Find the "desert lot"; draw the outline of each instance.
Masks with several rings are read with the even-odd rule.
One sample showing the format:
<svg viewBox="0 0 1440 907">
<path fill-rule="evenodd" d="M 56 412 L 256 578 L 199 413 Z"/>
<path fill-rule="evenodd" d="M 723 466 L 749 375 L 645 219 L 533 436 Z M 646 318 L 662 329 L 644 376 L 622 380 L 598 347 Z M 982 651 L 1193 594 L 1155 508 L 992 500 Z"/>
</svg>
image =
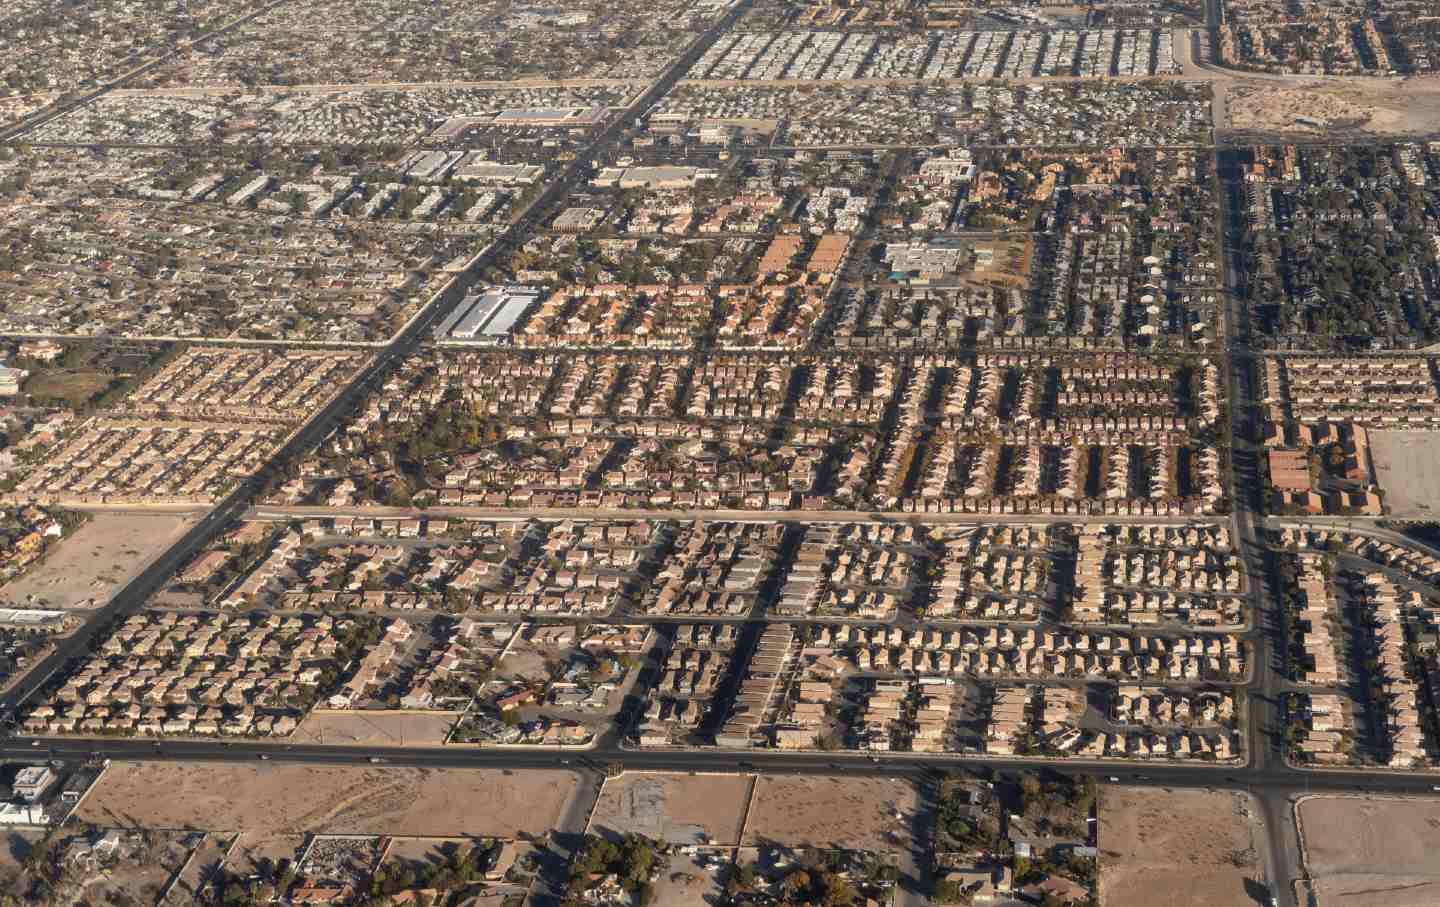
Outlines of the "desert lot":
<svg viewBox="0 0 1440 907">
<path fill-rule="evenodd" d="M 245 833 L 240 835 L 235 848 L 226 862 L 227 869 L 242 876 L 274 874 L 276 867 L 286 862 L 293 863 L 298 860 L 306 841 L 305 834 Z"/>
<path fill-rule="evenodd" d="M 1103 786 L 1099 805 L 1100 897 L 1105 907 L 1239 907 L 1258 903 L 1250 892 L 1264 872 L 1259 863 L 1260 832 L 1252 818 L 1254 811 L 1248 797 L 1234 793 L 1130 788 Z"/>
<path fill-rule="evenodd" d="M 655 883 L 655 903 L 664 907 L 707 907 L 723 900 L 723 888 L 720 881 L 724 874 L 724 867 L 728 866 L 728 851 L 705 851 L 694 854 L 677 853 L 672 859 L 669 866 Z"/>
<path fill-rule="evenodd" d="M 682 836 L 690 829 L 698 829 L 710 843 L 734 845 L 738 840 L 742 818 L 754 779 L 749 775 L 699 775 L 644 773 L 627 773 L 605 783 L 592 820 L 594 832 L 618 838 L 627 833 L 635 833 L 662 839 L 667 833 Z"/>
<path fill-rule="evenodd" d="M 1440 801 L 1429 799 L 1330 797 L 1313 796 L 1301 800 L 1297 811 L 1304 842 L 1304 858 L 1320 907 L 1431 907 L 1440 902 L 1440 860 L 1434 845 L 1440 834 Z"/>
<path fill-rule="evenodd" d="M 307 716 L 286 742 L 294 744 L 316 744 L 350 746 L 409 746 L 442 745 L 450 729 L 461 713 L 455 712 L 408 712 L 373 710 L 329 710 L 315 709 Z"/>
<path fill-rule="evenodd" d="M 553 826 L 576 781 L 569 772 L 409 768 L 396 766 L 368 767 L 287 765 L 153 764 L 119 762 L 108 768 L 79 811 L 78 819 L 99 825 L 243 831 L 252 834 L 305 833 L 512 837 L 519 833 L 540 834 Z"/>
<path fill-rule="evenodd" d="M 1427 135 L 1433 132 L 1440 105 L 1440 79 L 1423 76 L 1400 79 L 1372 78 L 1367 77 L 1319 81 L 1295 78 L 1284 81 L 1240 78 L 1222 89 L 1227 92 L 1228 127 L 1245 132 L 1276 132 L 1309 135 L 1345 136 L 1346 132 L 1327 132 L 1331 123 L 1346 126 L 1357 139 L 1369 134 L 1396 135 Z M 1320 126 L 1297 122 L 1301 116 L 1319 122 Z"/>
<path fill-rule="evenodd" d="M 1436 444 L 1440 441 L 1440 433 L 1417 431 L 1377 430 L 1369 432 L 1377 480 L 1384 496 L 1384 502 L 1390 513 L 1397 517 L 1433 517 L 1440 512 L 1440 472 L 1434 469 Z"/>
<path fill-rule="evenodd" d="M 749 847 L 771 842 L 790 847 L 813 846 L 825 848 L 884 851 L 895 849 L 895 836 L 909 831 L 917 803 L 916 791 L 909 782 L 881 779 L 856 780 L 824 777 L 779 777 L 763 776 L 758 779 L 743 843 Z M 904 814 L 901 819 L 894 818 L 897 812 Z"/>
<path fill-rule="evenodd" d="M 0 602 L 9 605 L 69 609 L 97 607 L 103 604 L 123 583 L 176 541 L 189 525 L 186 517 L 163 515 L 96 514 L 77 531 L 52 549 L 41 562 L 24 575 L 0 588 Z"/>
</svg>

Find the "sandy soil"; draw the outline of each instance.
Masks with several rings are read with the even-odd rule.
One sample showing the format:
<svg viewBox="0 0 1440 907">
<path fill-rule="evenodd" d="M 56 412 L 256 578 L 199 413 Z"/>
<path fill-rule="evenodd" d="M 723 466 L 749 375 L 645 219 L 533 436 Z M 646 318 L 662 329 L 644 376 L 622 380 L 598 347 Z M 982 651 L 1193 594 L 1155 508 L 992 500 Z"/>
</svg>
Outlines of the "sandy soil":
<svg viewBox="0 0 1440 907">
<path fill-rule="evenodd" d="M 388 711 L 314 710 L 286 741 L 290 743 L 314 743 L 328 745 L 376 746 L 405 746 L 442 745 L 452 725 L 461 713 L 454 712 L 405 713 Z"/>
<path fill-rule="evenodd" d="M 452 853 L 467 854 L 473 845 L 470 838 L 442 838 L 426 837 L 424 838 L 401 838 L 393 839 L 386 859 L 390 865 L 415 864 L 444 865 L 448 860 L 448 855 Z"/>
<path fill-rule="evenodd" d="M 24 575 L 0 588 L 0 601 L 8 605 L 25 605 L 64 609 L 99 607 L 128 579 L 171 545 L 189 525 L 185 517 L 164 515 L 96 514 L 73 535 L 54 547 L 41 562 Z"/>
<path fill-rule="evenodd" d="M 285 861 L 296 862 L 307 840 L 304 834 L 244 833 L 226 865 L 227 869 L 244 877 L 252 875 L 268 875 L 274 867 Z"/>
<path fill-rule="evenodd" d="M 720 884 L 723 874 L 718 859 L 728 856 L 728 852 L 710 851 L 706 853 L 689 855 L 677 854 L 671 858 L 670 865 L 655 882 L 655 903 L 667 907 L 707 907 L 720 902 L 723 892 Z"/>
<path fill-rule="evenodd" d="M 1108 907 L 1238 907 L 1257 903 L 1246 891 L 1246 881 L 1258 879 L 1263 872 L 1259 862 L 1260 833 L 1252 821 L 1240 814 L 1246 798 L 1230 793 L 1109 787 L 1102 787 L 1100 803 L 1100 901 Z"/>
<path fill-rule="evenodd" d="M 1440 800 L 1424 799 L 1327 797 L 1305 797 L 1298 809 L 1307 867 L 1314 882 L 1319 907 L 1431 907 L 1440 902 L 1440 859 L 1433 846 L 1440 835 Z"/>
<path fill-rule="evenodd" d="M 547 680 L 546 659 L 560 659 L 566 656 L 571 650 L 538 647 L 527 641 L 519 641 L 501 662 L 496 665 L 495 671 L 496 677 L 526 681 Z"/>
<path fill-rule="evenodd" d="M 1436 132 L 1440 114 L 1440 78 L 1413 77 L 1408 79 L 1332 79 L 1323 83 L 1297 79 L 1282 81 L 1247 80 L 1230 84 L 1226 89 L 1229 121 L 1226 125 L 1240 131 L 1274 131 L 1307 135 L 1332 134 L 1330 125 L 1353 126 L 1357 132 L 1393 135 L 1406 134 L 1430 134 Z M 1325 124 L 1318 127 L 1296 123 L 1296 117 L 1307 117 Z"/>
<path fill-rule="evenodd" d="M 730 845 L 737 843 L 742 819 L 753 781 L 750 775 L 690 775 L 631 772 L 606 781 L 592 818 L 594 832 L 619 837 L 630 831 L 656 838 L 679 826 L 700 826 L 712 843 Z M 647 814 L 646 805 L 650 802 L 662 803 L 663 815 L 653 816 Z"/>
<path fill-rule="evenodd" d="M 576 781 L 567 772 L 431 769 L 391 766 L 375 767 L 272 765 L 147 764 L 123 762 L 113 764 L 81 807 L 79 819 L 101 825 L 234 830 L 253 832 L 513 837 L 518 832 L 541 834 L 552 826 Z"/>
<path fill-rule="evenodd" d="M 151 833 L 153 843 L 148 853 L 138 856 L 136 860 L 119 860 L 101 877 L 91 879 L 84 889 L 89 903 L 155 903 L 163 887 L 184 863 L 190 851 L 189 846 L 182 846 L 181 839 L 188 836 L 184 833 Z M 185 899 L 172 897 L 167 903 L 186 903 Z M 136 900 L 124 901 L 125 895 Z"/>
<path fill-rule="evenodd" d="M 858 780 L 824 777 L 762 777 L 758 779 L 743 843 L 754 846 L 767 841 L 793 847 L 808 845 L 848 849 L 884 851 L 893 848 L 892 835 L 907 830 L 917 800 L 915 788 L 907 782 L 875 779 Z M 894 818 L 897 811 L 906 815 L 901 819 Z"/>
<path fill-rule="evenodd" d="M 1440 509 L 1440 473 L 1434 469 L 1436 443 L 1440 441 L 1440 432 L 1371 430 L 1370 437 L 1377 482 L 1380 486 L 1388 512 L 1397 517 L 1433 517 Z"/>
<path fill-rule="evenodd" d="M 222 864 L 229 842 L 234 838 L 234 834 L 209 834 L 195 850 L 168 899 L 168 903 L 183 904 L 200 903 L 199 891 L 207 880 L 211 879 Z"/>
</svg>

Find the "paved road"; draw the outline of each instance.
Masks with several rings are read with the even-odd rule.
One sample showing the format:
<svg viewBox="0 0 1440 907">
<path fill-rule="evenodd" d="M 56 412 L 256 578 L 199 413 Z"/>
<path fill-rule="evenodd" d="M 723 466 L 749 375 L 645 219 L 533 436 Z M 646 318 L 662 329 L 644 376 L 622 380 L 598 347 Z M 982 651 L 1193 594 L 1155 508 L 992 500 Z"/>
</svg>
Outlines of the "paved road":
<svg viewBox="0 0 1440 907">
<path fill-rule="evenodd" d="M 951 513 L 827 510 L 745 510 L 557 508 L 499 508 L 452 506 L 434 506 L 419 510 L 414 508 L 294 506 L 258 505 L 247 511 L 247 519 L 285 520 L 332 516 L 380 518 L 400 518 L 421 516 L 499 520 L 563 519 L 688 520 L 701 519 L 734 522 L 769 522 L 782 521 L 804 523 L 850 522 L 920 522 L 928 524 L 1023 524 L 1046 523 L 1151 524 L 1180 525 L 1203 523 L 1212 524 L 1223 518 L 1199 516 L 1132 516 L 1035 513 L 1029 514 Z"/>
<path fill-rule="evenodd" d="M 34 759 L 42 754 L 81 759 L 95 754 L 116 760 L 245 763 L 268 761 L 311 764 L 363 765 L 378 757 L 387 765 L 462 768 L 602 770 L 611 764 L 629 771 L 712 772 L 756 771 L 772 774 L 816 774 L 863 777 L 935 777 L 937 773 L 956 770 L 1016 771 L 1026 769 L 1069 775 L 1097 775 L 1105 782 L 1192 789 L 1274 790 L 1288 796 L 1298 792 L 1331 793 L 1363 791 L 1439 796 L 1440 775 L 1370 770 L 1300 771 L 1281 765 L 1261 770 L 1193 761 L 1146 764 L 1108 760 L 1029 760 L 969 755 L 896 753 L 873 758 L 855 753 L 799 753 L 770 750 L 743 751 L 690 748 L 631 750 L 611 744 L 594 749 L 538 747 L 352 747 L 325 745 L 289 745 L 241 740 L 235 742 L 121 739 L 17 738 L 0 743 L 0 759 Z"/>
<path fill-rule="evenodd" d="M 1265 868 L 1280 905 L 1294 904 L 1289 882 L 1297 873 L 1289 798 L 1301 792 L 1375 792 L 1434 795 L 1435 776 L 1379 771 L 1299 771 L 1285 763 L 1279 741 L 1285 640 L 1261 540 L 1267 524 L 1260 512 L 1255 424 L 1255 360 L 1240 292 L 1243 280 L 1234 239 L 1240 235 L 1239 176 L 1233 156 L 1223 151 L 1216 154 L 1225 298 L 1222 315 L 1230 401 L 1229 433 L 1233 511 L 1229 518 L 1247 568 L 1256 626 L 1247 634 L 1254 649 L 1243 711 L 1247 765 L 1228 767 L 1195 762 L 1145 765 L 1087 760 L 1036 763 L 979 756 L 895 754 L 876 759 L 860 755 L 702 750 L 631 751 L 621 748 L 612 730 L 591 750 L 400 747 L 370 748 L 256 743 L 252 741 L 39 740 L 16 739 L 0 742 L 0 757 L 31 760 L 39 754 L 83 757 L 92 753 L 118 759 L 250 762 L 262 759 L 307 764 L 366 764 L 373 758 L 397 765 L 519 769 L 567 768 L 579 774 L 583 783 L 566 807 L 543 859 L 531 903 L 556 904 L 566 868 L 607 765 L 639 770 L 793 773 L 932 780 L 940 769 L 1006 769 L 1039 765 L 1062 774 L 1093 773 L 1118 782 L 1145 786 L 1245 790 L 1257 795 L 1266 831 Z M 8 711 L 35 691 L 116 619 L 140 609 L 186 560 L 211 542 L 235 518 L 284 519 L 321 515 L 410 516 L 417 511 L 388 508 L 331 509 L 253 505 L 283 465 L 309 451 L 338 426 L 397 363 L 417 350 L 438 322 L 477 279 L 478 269 L 537 223 L 542 213 L 583 180 L 587 165 L 685 73 L 708 45 L 746 9 L 742 2 L 697 41 L 664 74 L 593 139 L 487 251 L 482 253 L 391 340 L 378 346 L 351 383 L 299 429 L 256 475 L 241 483 L 148 568 L 128 582 L 79 632 L 65 641 L 0 702 Z M 544 510 L 450 507 L 427 509 L 429 515 L 521 520 L 533 518 L 718 519 L 738 521 L 922 521 L 936 523 L 1134 522 L 1183 524 L 1197 521 L 1189 517 L 1082 516 L 1073 514 L 918 514 L 835 511 Z M 112 89 L 115 83 L 43 116 L 53 118 Z M 1383 527 L 1366 527 L 1377 538 L 1415 544 Z M 1220 20 L 1220 0 L 1207 0 L 1211 28 Z M 923 855 L 915 853 L 907 861 L 919 875 Z M 1306 519 L 1310 525 L 1340 525 L 1342 521 Z M 1236 75 L 1195 64 L 1229 79 Z"/>
</svg>

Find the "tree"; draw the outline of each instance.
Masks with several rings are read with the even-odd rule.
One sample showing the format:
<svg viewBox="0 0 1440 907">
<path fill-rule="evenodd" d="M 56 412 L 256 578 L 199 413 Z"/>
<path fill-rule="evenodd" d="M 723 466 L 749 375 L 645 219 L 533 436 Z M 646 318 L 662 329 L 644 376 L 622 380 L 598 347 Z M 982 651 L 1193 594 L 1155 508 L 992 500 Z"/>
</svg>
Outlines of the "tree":
<svg viewBox="0 0 1440 907">
<path fill-rule="evenodd" d="M 810 873 L 803 869 L 797 869 L 785 878 L 781 884 L 781 889 L 785 897 L 792 900 L 809 890 L 811 883 Z"/>
<path fill-rule="evenodd" d="M 726 890 L 731 896 L 754 887 L 757 876 L 754 864 L 743 864 L 735 867 L 727 881 Z"/>
<path fill-rule="evenodd" d="M 1032 772 L 1022 772 L 1019 781 L 1022 811 L 1028 808 L 1042 792 L 1042 786 L 1038 778 Z"/>
<path fill-rule="evenodd" d="M 855 897 L 855 891 L 846 880 L 837 874 L 831 874 L 826 878 L 824 898 L 824 904 L 828 907 L 848 907 L 854 903 Z"/>
</svg>

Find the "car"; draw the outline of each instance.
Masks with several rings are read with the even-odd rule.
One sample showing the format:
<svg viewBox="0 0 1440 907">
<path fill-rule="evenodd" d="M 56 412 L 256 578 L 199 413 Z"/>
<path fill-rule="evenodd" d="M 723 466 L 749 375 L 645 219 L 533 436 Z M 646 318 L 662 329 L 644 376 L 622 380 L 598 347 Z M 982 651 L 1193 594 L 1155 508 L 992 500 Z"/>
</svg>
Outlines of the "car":
<svg viewBox="0 0 1440 907">
<path fill-rule="evenodd" d="M 381 763 L 385 761 L 384 757 L 376 756 L 371 756 L 368 760 L 370 763 L 375 764 Z"/>
<path fill-rule="evenodd" d="M 267 753 L 262 753 L 258 754 L 258 759 L 264 761 L 270 759 L 270 755 Z"/>
<path fill-rule="evenodd" d="M 38 747 L 42 744 L 40 740 L 36 739 L 31 741 L 30 746 L 33 747 Z"/>
<path fill-rule="evenodd" d="M 1112 783 L 1119 783 L 1120 780 L 1118 776 L 1109 776 L 1108 780 Z"/>
</svg>

